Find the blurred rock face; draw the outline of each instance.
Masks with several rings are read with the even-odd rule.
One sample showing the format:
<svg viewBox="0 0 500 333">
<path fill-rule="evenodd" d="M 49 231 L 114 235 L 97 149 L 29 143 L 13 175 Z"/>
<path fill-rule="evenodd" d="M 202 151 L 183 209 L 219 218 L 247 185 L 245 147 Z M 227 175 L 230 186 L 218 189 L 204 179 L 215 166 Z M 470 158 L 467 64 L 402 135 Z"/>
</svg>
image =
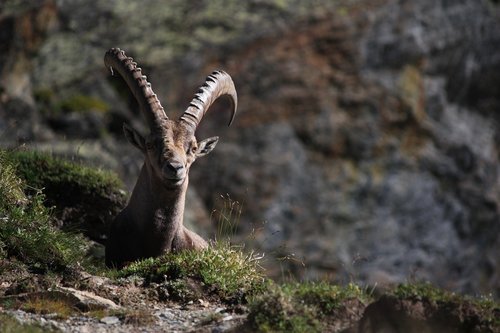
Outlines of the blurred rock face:
<svg viewBox="0 0 500 333">
<path fill-rule="evenodd" d="M 9 47 L 0 55 L 13 65 L 1 67 L 3 90 L 0 108 L 0 127 L 6 131 L 1 140 L 9 143 L 23 138 L 57 147 L 61 137 L 72 139 L 84 138 L 96 148 L 95 156 L 107 155 L 113 162 L 102 162 L 120 171 L 132 186 L 142 159 L 122 141 L 119 128 L 122 121 L 141 123 L 136 106 L 119 78 L 110 78 L 102 64 L 103 53 L 110 47 L 122 47 L 139 62 L 171 117 L 179 116 L 204 78 L 213 68 L 225 68 L 234 78 L 239 96 L 239 110 L 234 126 L 227 129 L 223 103 L 213 106 L 199 130 L 199 138 L 215 134 L 222 137 L 215 151 L 191 169 L 191 183 L 188 222 L 207 227 L 211 209 L 224 210 L 223 194 L 244 204 L 235 239 L 245 240 L 272 256 L 293 259 L 269 263 L 304 278 L 356 279 L 373 284 L 393 283 L 413 279 L 424 279 L 455 290 L 500 294 L 500 155 L 500 23 L 499 8 L 490 1 L 359 1 L 344 5 L 325 0 L 306 5 L 293 2 L 251 1 L 238 5 L 221 1 L 202 2 L 196 6 L 183 2 L 149 1 L 145 7 L 118 0 L 89 7 L 85 1 L 48 1 L 25 8 L 4 5 L 0 26 L 12 26 L 0 38 Z M 34 33 L 36 43 L 20 42 L 16 23 L 41 11 L 36 7 L 52 9 Z M 17 96 L 25 80 L 5 80 L 17 76 L 20 65 L 32 88 Z M 36 119 L 37 128 L 25 119 Z M 17 64 L 18 58 L 30 65 Z"/>
</svg>

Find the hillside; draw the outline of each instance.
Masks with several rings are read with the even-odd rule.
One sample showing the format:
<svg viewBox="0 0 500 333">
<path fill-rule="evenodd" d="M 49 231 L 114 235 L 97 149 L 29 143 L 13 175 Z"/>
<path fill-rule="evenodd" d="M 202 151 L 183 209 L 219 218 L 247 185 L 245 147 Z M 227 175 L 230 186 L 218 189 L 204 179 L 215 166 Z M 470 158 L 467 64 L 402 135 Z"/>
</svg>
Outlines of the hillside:
<svg viewBox="0 0 500 333">
<path fill-rule="evenodd" d="M 291 276 L 300 281 L 327 279 L 334 282 L 393 287 L 408 281 L 429 281 L 436 286 L 461 293 L 500 296 L 500 99 L 500 21 L 497 1 L 365 0 L 310 1 L 205 1 L 197 2 L 148 0 L 145 5 L 116 0 L 92 4 L 83 0 L 5 1 L 0 6 L 0 146 L 14 148 L 25 146 L 116 171 L 130 191 L 143 159 L 123 138 L 121 127 L 124 121 L 146 132 L 145 125 L 123 82 L 109 74 L 103 63 L 103 55 L 110 47 L 121 47 L 140 64 L 171 118 L 181 114 L 208 73 L 219 67 L 232 75 L 239 93 L 239 110 L 233 126 L 227 129 L 223 104 L 212 107 L 198 132 L 199 139 L 218 134 L 222 139 L 213 153 L 192 167 L 186 222 L 204 236 L 213 238 L 217 231 L 211 211 L 224 212 L 227 197 L 241 204 L 242 212 L 232 241 L 266 255 L 266 273 L 279 280 Z M 93 240 L 100 241 L 103 230 L 94 230 Z M 61 212 L 75 216 L 75 212 L 61 207 Z M 95 226 L 106 222 L 94 217 Z M 69 224 L 86 222 L 74 218 Z"/>
<path fill-rule="evenodd" d="M 323 281 L 276 283 L 267 278 L 261 264 L 262 256 L 241 247 L 231 245 L 227 239 L 220 239 L 204 251 L 171 253 L 158 258 L 134 262 L 119 270 L 104 268 L 102 246 L 89 239 L 101 226 L 92 222 L 70 227 L 71 215 L 58 215 L 63 210 L 79 210 L 90 222 L 95 215 L 105 216 L 122 204 L 109 199 L 121 196 L 121 186 L 113 174 L 39 153 L 0 150 L 0 306 L 0 331 L 5 332 L 179 332 L 457 332 L 500 332 L 500 304 L 489 297 L 477 298 L 455 294 L 421 283 L 403 284 L 394 289 L 362 288 L 352 283 L 342 286 Z M 74 190 L 73 195 L 84 200 L 70 202 L 56 192 L 42 191 L 36 187 L 53 188 L 63 185 Z M 84 199 L 90 195 L 98 202 L 107 204 L 95 205 Z M 37 173 L 42 166 L 44 173 Z"/>
</svg>

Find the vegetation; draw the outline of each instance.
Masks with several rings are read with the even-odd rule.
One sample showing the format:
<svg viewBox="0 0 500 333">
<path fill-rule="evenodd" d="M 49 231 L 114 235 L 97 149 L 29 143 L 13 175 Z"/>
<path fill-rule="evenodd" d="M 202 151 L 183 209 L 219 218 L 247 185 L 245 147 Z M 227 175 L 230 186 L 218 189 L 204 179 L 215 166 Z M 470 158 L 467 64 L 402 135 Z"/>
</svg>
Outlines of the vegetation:
<svg viewBox="0 0 500 333">
<path fill-rule="evenodd" d="M 89 167 L 52 156 L 50 154 L 33 151 L 20 150 L 16 151 L 4 152 L 5 156 L 12 163 L 16 165 L 16 171 L 18 176 L 25 180 L 27 184 L 36 189 L 44 189 L 44 191 L 52 191 L 52 187 L 62 186 L 66 186 L 65 190 L 79 190 L 78 194 L 88 194 L 107 195 L 113 192 L 122 192 L 123 185 L 121 181 L 114 173 Z M 67 195 L 68 191 L 64 191 L 63 195 Z"/>
<path fill-rule="evenodd" d="M 84 112 L 92 110 L 96 111 L 105 112 L 109 110 L 109 105 L 103 101 L 97 98 L 92 97 L 83 95 L 74 95 L 60 102 L 58 106 L 63 112 Z"/>
<path fill-rule="evenodd" d="M 182 290 L 186 284 L 182 281 L 188 279 L 199 281 L 206 291 L 211 291 L 224 300 L 234 300 L 234 298 L 241 298 L 262 289 L 264 285 L 263 271 L 258 263 L 258 257 L 251 253 L 246 255 L 238 248 L 230 245 L 226 242 L 220 242 L 202 251 L 185 251 L 178 253 L 169 253 L 157 258 L 151 258 L 135 262 L 126 267 L 118 273 L 121 278 L 133 275 L 137 275 L 145 278 L 149 281 L 169 281 L 169 285 Z"/>
<path fill-rule="evenodd" d="M 43 114 L 50 116 L 58 116 L 61 112 L 68 113 L 75 112 L 82 113 L 90 111 L 106 112 L 109 111 L 110 107 L 107 103 L 98 98 L 80 94 L 73 95 L 63 100 L 59 100 L 54 96 L 54 92 L 52 90 L 45 88 L 34 91 L 34 98 L 39 105 Z"/>
<path fill-rule="evenodd" d="M 487 297 L 476 298 L 461 295 L 437 288 L 428 283 L 412 283 L 410 284 L 402 284 L 392 291 L 392 294 L 398 298 L 403 299 L 421 300 L 433 303 L 436 305 L 444 305 L 448 307 L 451 303 L 455 306 L 473 308 L 476 310 L 483 321 L 492 326 L 500 329 L 500 304 L 492 299 Z"/>
<path fill-rule="evenodd" d="M 9 159 L 6 152 L 0 150 L 0 249 L 3 258 L 14 257 L 27 265 L 32 269 L 45 271 L 49 270 L 58 271 L 82 261 L 85 243 L 80 235 L 60 232 L 51 221 L 50 211 L 43 205 L 44 197 L 40 190 L 30 189 L 30 195 L 26 193 L 27 185 L 16 174 L 18 166 Z"/>
<path fill-rule="evenodd" d="M 106 227 L 117 213 L 124 207 L 126 200 L 126 192 L 122 190 L 124 186 L 119 178 L 113 173 L 93 168 L 52 156 L 47 153 L 20 150 L 4 152 L 5 160 L 15 166 L 16 174 L 27 184 L 24 189 L 28 195 L 35 197 L 48 208 L 52 208 L 53 217 L 60 221 L 64 230 L 80 231 L 93 240 L 103 242 Z M 41 194 L 36 195 L 43 189 L 43 200 Z"/>
<path fill-rule="evenodd" d="M 21 309 L 27 312 L 38 314 L 55 314 L 57 319 L 66 319 L 80 311 L 74 307 L 72 303 L 62 299 L 49 298 L 45 297 L 36 297 L 34 298 L 29 298 L 27 301 L 20 305 L 20 309 Z"/>
<path fill-rule="evenodd" d="M 155 324 L 156 318 L 150 311 L 142 309 L 89 309 L 85 312 L 66 299 L 50 298 L 36 293 L 60 282 L 60 276 L 65 276 L 70 281 L 68 268 L 78 267 L 78 263 L 89 263 L 85 257 L 87 238 L 74 233 L 61 231 L 55 225 L 53 210 L 47 207 L 47 192 L 57 206 L 65 204 L 55 193 L 60 192 L 67 196 L 71 190 L 79 201 L 88 200 L 81 198 L 114 197 L 125 197 L 120 193 L 121 183 L 114 175 L 55 158 L 50 155 L 24 151 L 12 152 L 0 150 L 0 273 L 5 281 L 14 281 L 16 276 L 23 277 L 12 283 L 11 294 L 36 295 L 40 296 L 3 298 L 0 303 L 3 308 L 18 309 L 38 314 L 56 313 L 55 319 L 64 319 L 76 314 L 100 319 L 105 316 L 117 316 L 121 323 L 139 326 Z M 230 245 L 227 236 L 235 230 L 241 211 L 239 203 L 228 200 L 228 204 L 219 214 L 219 241 L 204 251 L 185 251 L 137 261 L 119 271 L 103 270 L 115 284 L 131 283 L 137 285 L 135 281 L 142 281 L 147 293 L 157 294 L 159 300 L 190 302 L 202 299 L 236 305 L 245 304 L 248 317 L 246 325 L 251 331 L 268 332 L 318 332 L 338 330 L 339 321 L 355 322 L 360 318 L 366 305 L 372 301 L 371 295 L 353 283 L 343 287 L 324 282 L 287 283 L 279 285 L 268 280 L 259 264 L 259 257 L 253 253 L 245 254 L 242 248 Z M 491 299 L 473 299 L 438 289 L 428 284 L 401 284 L 390 293 L 394 298 L 431 305 L 431 312 L 440 309 L 458 314 L 453 321 L 461 321 L 462 315 L 472 318 L 464 324 L 497 329 L 500 325 L 500 305 Z M 21 325 L 7 315 L 0 314 L 0 332 L 41 332 L 39 326 Z M 222 320 L 222 313 L 213 313 L 204 320 L 207 325 Z M 99 263 L 94 260 L 92 264 L 95 271 Z M 96 205 L 98 215 L 103 211 Z"/>
<path fill-rule="evenodd" d="M 346 301 L 353 300 L 365 302 L 369 299 L 368 295 L 356 285 L 350 283 L 347 287 L 342 287 L 323 282 L 307 282 L 301 283 L 285 284 L 281 286 L 272 284 L 267 291 L 256 296 L 251 300 L 250 305 L 249 322 L 253 329 L 260 332 L 321 332 L 325 331 L 326 318 L 344 306 Z"/>
</svg>

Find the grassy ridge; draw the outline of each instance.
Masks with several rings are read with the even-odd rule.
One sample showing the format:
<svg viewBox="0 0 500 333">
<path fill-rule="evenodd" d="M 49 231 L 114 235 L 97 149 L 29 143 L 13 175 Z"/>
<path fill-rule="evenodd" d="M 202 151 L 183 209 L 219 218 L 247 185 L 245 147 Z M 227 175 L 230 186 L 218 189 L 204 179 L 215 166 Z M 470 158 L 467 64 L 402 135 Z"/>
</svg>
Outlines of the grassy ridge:
<svg viewBox="0 0 500 333">
<path fill-rule="evenodd" d="M 79 262 L 83 259 L 84 247 L 85 242 L 81 236 L 74 234 L 64 233 L 57 229 L 51 218 L 50 211 L 43 205 L 44 197 L 41 191 L 29 188 L 25 181 L 17 176 L 18 165 L 10 159 L 5 151 L 0 150 L 0 252 L 3 258 L 15 257 L 33 269 L 42 270 L 60 271 L 69 266 Z"/>
</svg>

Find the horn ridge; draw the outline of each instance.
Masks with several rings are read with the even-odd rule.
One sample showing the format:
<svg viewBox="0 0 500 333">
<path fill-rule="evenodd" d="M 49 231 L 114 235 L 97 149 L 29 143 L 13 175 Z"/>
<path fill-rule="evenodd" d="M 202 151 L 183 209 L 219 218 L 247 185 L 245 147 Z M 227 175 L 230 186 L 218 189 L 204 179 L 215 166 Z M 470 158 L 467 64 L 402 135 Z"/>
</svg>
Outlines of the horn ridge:
<svg viewBox="0 0 500 333">
<path fill-rule="evenodd" d="M 147 77 L 143 75 L 140 67 L 137 67 L 137 63 L 130 57 L 126 56 L 125 51 L 118 48 L 112 48 L 105 53 L 104 60 L 105 66 L 119 73 L 123 78 L 136 99 L 147 122 L 151 130 L 153 130 L 166 119 L 168 119 L 160 102 L 156 94 L 152 90 L 150 82 L 147 81 Z"/>
</svg>

